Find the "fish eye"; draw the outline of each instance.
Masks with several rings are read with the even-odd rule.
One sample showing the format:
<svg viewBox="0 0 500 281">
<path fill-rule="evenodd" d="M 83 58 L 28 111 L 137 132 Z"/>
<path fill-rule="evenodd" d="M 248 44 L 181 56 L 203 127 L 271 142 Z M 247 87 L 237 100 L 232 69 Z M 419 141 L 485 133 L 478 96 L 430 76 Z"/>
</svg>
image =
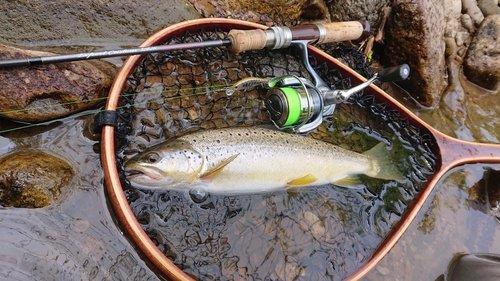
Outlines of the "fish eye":
<svg viewBox="0 0 500 281">
<path fill-rule="evenodd" d="M 156 153 L 148 153 L 145 158 L 149 163 L 156 163 L 159 159 L 160 158 L 158 154 Z"/>
</svg>

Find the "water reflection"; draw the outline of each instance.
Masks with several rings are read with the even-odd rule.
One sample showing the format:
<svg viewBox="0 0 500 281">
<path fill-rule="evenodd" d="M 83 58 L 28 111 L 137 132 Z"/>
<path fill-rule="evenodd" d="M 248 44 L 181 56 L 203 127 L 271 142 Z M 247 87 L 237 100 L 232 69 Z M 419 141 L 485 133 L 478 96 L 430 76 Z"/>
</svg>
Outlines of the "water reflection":
<svg viewBox="0 0 500 281">
<path fill-rule="evenodd" d="M 298 190 L 294 197 L 284 192 L 278 193 L 236 196 L 211 196 L 202 204 L 197 204 L 191 201 L 187 194 L 179 192 L 139 192 L 140 199 L 130 203 L 145 230 L 157 245 L 161 251 L 188 272 L 203 280 L 218 280 L 222 275 L 226 278 L 245 279 L 250 277 L 289 280 L 302 276 L 309 280 L 332 278 L 336 276 L 345 277 L 355 269 L 357 264 L 378 245 L 379 239 L 367 239 L 368 220 L 363 196 L 351 190 L 329 186 Z"/>
<path fill-rule="evenodd" d="M 499 219 L 491 211 L 491 204 L 484 202 L 490 206 L 478 207 L 477 195 L 471 196 L 472 192 L 476 192 L 478 182 L 483 182 L 496 177 L 486 175 L 483 181 L 483 176 L 489 169 L 500 170 L 500 165 L 475 164 L 458 167 L 447 173 L 436 187 L 433 195 L 428 200 L 415 220 L 394 248 L 373 271 L 368 274 L 367 280 L 396 280 L 435 280 L 441 275 L 446 273 L 449 265 L 455 255 L 466 253 L 500 253 Z M 487 186 L 491 192 L 498 192 L 498 184 L 493 182 Z M 477 194 L 485 195 L 485 191 L 481 191 Z"/>
<path fill-rule="evenodd" d="M 36 138 L 36 142 L 31 142 L 31 146 L 64 159 L 74 168 L 76 175 L 72 182 L 63 188 L 63 195 L 50 206 L 38 209 L 8 208 L 0 209 L 0 275 L 1 279 L 16 280 L 123 280 L 135 278 L 142 280 L 158 280 L 157 276 L 151 271 L 118 229 L 108 211 L 102 184 L 102 172 L 99 156 L 92 151 L 93 142 L 83 137 L 81 128 L 86 120 L 68 120 L 56 127 L 35 136 L 18 137 L 9 141 L 5 137 L 6 145 L 2 150 L 13 150 L 16 142 L 30 143 L 30 139 Z"/>
</svg>

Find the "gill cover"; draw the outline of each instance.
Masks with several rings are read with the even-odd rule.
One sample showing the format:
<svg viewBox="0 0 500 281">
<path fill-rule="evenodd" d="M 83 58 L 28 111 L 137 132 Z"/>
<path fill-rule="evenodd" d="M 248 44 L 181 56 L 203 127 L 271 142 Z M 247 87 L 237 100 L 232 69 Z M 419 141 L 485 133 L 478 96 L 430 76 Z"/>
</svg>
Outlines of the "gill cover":
<svg viewBox="0 0 500 281">
<path fill-rule="evenodd" d="M 195 180 L 201 170 L 203 163 L 203 159 L 202 155 L 192 148 L 190 144 L 184 141 L 172 140 L 151 147 L 147 149 L 140 154 L 129 160 L 126 165 L 131 169 L 139 170 L 149 177 L 151 181 L 143 184 L 168 187 L 167 185 L 177 185 L 171 187 L 179 187 L 180 185 L 187 184 Z"/>
</svg>

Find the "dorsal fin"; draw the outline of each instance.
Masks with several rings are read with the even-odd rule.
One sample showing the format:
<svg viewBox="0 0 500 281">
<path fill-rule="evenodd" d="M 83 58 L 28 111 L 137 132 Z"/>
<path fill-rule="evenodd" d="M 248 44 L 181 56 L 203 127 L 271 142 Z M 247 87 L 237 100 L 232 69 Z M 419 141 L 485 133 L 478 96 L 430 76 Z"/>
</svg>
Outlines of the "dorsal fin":
<svg viewBox="0 0 500 281">
<path fill-rule="evenodd" d="M 233 155 L 217 164 L 216 166 L 211 169 L 207 171 L 202 175 L 201 174 L 200 178 L 205 181 L 209 181 L 213 179 L 221 172 L 223 168 L 235 159 L 239 154 L 240 153 Z"/>
</svg>

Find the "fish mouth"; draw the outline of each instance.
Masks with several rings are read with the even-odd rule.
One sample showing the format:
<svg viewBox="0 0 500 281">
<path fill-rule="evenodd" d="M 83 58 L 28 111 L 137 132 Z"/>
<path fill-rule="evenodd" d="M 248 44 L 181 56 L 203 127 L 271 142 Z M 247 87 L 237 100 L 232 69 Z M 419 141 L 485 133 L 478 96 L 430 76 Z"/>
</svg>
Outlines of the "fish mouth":
<svg viewBox="0 0 500 281">
<path fill-rule="evenodd" d="M 146 174 L 142 171 L 134 169 L 130 169 L 132 170 L 125 171 L 126 176 L 129 177 L 137 176 L 141 175 L 145 175 Z"/>
<path fill-rule="evenodd" d="M 161 179 L 161 175 L 158 174 L 152 171 L 146 171 L 142 169 L 130 168 L 129 169 L 125 169 L 125 173 L 126 177 L 130 179 L 144 177 L 154 180 L 158 180 Z"/>
</svg>

